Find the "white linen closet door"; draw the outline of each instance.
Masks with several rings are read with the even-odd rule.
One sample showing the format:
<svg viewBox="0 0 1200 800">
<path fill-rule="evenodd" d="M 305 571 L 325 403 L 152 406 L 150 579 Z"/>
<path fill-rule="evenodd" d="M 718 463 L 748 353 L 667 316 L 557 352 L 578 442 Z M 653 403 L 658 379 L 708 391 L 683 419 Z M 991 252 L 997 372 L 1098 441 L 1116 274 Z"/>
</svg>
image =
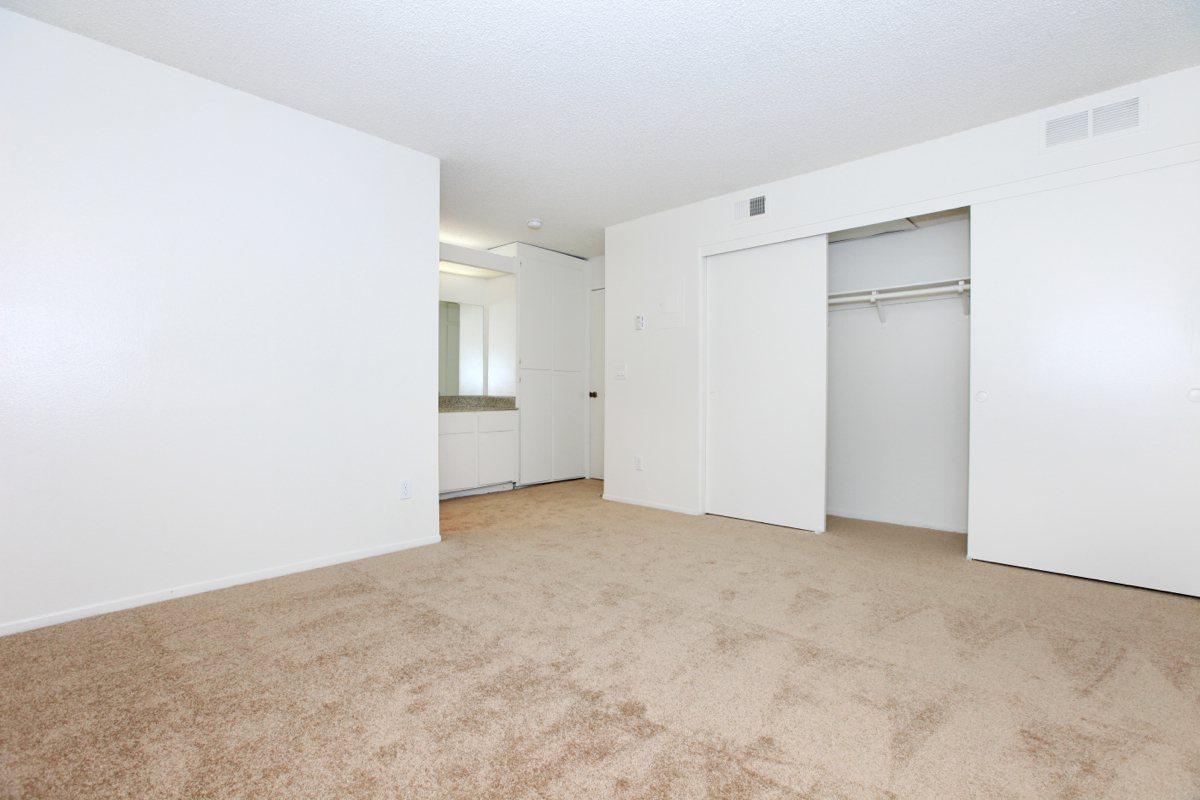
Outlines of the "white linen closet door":
<svg viewBox="0 0 1200 800">
<path fill-rule="evenodd" d="M 968 554 L 972 558 L 1200 596 L 1200 174 L 1200 164 L 1189 163 L 988 203 L 971 208 L 972 311 L 970 472 Z"/>
<path fill-rule="evenodd" d="M 553 373 L 553 480 L 563 480 L 585 477 L 587 470 L 588 399 L 586 384 L 587 379 L 588 291 L 583 262 L 577 267 L 560 265 L 553 267 L 552 297 L 553 301 L 552 335 Z"/>
<path fill-rule="evenodd" d="M 827 328 L 827 240 L 823 235 L 713 256 L 707 259 L 707 396 L 705 470 L 705 512 L 819 532 L 825 531 Z"/>
<path fill-rule="evenodd" d="M 554 417 L 553 394 L 553 372 L 549 370 L 531 370 L 521 369 L 519 373 L 519 395 L 520 483 L 527 484 L 546 482 L 554 479 L 553 464 L 553 433 Z"/>
</svg>

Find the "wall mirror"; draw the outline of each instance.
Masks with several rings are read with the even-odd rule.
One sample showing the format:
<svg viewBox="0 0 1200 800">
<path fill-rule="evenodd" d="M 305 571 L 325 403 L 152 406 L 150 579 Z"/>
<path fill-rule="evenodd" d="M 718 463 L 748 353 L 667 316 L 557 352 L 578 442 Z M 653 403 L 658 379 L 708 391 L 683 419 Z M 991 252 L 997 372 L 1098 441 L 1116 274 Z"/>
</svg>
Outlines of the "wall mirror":
<svg viewBox="0 0 1200 800">
<path fill-rule="evenodd" d="M 486 391 L 485 311 L 484 306 L 446 301 L 439 301 L 439 395 L 485 395 Z"/>
<path fill-rule="evenodd" d="M 439 264 L 439 397 L 514 397 L 516 393 L 516 274 L 443 260 Z M 455 409 L 463 408 L 461 403 L 452 404 Z M 477 252 L 478 257 L 492 254 Z"/>
</svg>

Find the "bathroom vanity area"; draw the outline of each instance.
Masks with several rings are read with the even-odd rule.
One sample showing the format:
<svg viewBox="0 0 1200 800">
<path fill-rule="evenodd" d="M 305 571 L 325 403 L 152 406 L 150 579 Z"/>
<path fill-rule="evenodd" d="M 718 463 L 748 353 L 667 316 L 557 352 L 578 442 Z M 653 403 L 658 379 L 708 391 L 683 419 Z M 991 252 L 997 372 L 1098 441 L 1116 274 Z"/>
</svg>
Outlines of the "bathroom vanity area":
<svg viewBox="0 0 1200 800">
<path fill-rule="evenodd" d="M 516 403 L 517 279 L 511 258 L 442 243 L 439 267 L 439 492 L 444 496 L 510 489 L 519 482 L 519 414 Z"/>
<path fill-rule="evenodd" d="M 488 491 L 511 489 L 519 478 L 519 411 L 448 411 L 439 413 L 439 490 L 442 494 L 475 490 Z"/>
<path fill-rule="evenodd" d="M 523 243 L 483 251 L 442 243 L 439 264 L 439 491 L 443 497 L 510 489 L 514 486 L 585 477 L 587 470 L 587 309 L 586 261 Z"/>
</svg>

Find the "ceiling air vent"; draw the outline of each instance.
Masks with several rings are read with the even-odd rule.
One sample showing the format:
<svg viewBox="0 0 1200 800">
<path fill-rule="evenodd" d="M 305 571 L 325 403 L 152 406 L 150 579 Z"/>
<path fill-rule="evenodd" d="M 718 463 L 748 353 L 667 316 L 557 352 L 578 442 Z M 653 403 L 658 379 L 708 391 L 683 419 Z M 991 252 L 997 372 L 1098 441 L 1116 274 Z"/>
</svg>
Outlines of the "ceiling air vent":
<svg viewBox="0 0 1200 800">
<path fill-rule="evenodd" d="M 1138 127 L 1140 123 L 1140 98 L 1136 97 L 1092 109 L 1092 135 L 1095 136 L 1127 130 Z"/>
<path fill-rule="evenodd" d="M 1141 114 L 1140 97 L 1134 97 L 1117 102 L 1049 120 L 1045 124 L 1045 147 L 1052 147 L 1114 133 L 1138 129 L 1141 124 Z"/>
<path fill-rule="evenodd" d="M 1083 111 L 1077 113 L 1049 120 L 1046 124 L 1045 131 L 1045 145 L 1051 147 L 1089 138 L 1089 111 Z"/>
<path fill-rule="evenodd" d="M 734 207 L 734 222 L 740 222 L 755 217 L 766 215 L 766 200 L 765 196 L 758 196 L 747 200 L 735 202 Z"/>
</svg>

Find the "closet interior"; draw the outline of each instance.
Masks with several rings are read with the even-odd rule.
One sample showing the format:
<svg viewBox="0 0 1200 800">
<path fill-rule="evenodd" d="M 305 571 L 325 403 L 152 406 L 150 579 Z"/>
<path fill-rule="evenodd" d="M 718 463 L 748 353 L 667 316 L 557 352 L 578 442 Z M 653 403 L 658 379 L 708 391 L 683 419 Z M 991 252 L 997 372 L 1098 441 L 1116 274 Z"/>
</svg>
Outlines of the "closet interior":
<svg viewBox="0 0 1200 800">
<path fill-rule="evenodd" d="M 958 532 L 967 530 L 970 315 L 970 210 L 961 208 L 831 233 L 828 238 L 828 379 L 826 508 L 830 515 Z"/>
</svg>

